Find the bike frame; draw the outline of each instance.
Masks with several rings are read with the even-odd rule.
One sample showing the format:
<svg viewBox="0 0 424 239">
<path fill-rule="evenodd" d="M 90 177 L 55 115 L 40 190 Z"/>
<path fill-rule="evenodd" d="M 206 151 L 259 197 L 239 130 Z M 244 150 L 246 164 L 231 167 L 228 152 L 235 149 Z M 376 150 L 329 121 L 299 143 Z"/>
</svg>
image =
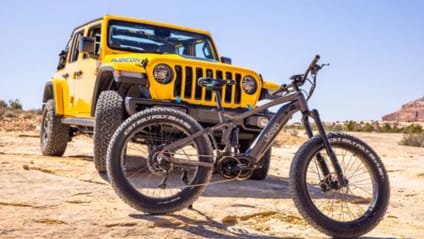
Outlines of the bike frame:
<svg viewBox="0 0 424 239">
<path fill-rule="evenodd" d="M 251 164 L 255 166 L 258 161 L 272 145 L 277 135 L 296 112 L 302 112 L 302 122 L 309 138 L 313 137 L 313 130 L 308 118 L 312 118 L 314 120 L 321 138 L 335 170 L 338 179 L 342 186 L 346 184 L 342 172 L 342 170 L 334 153 L 331 147 L 317 110 L 310 110 L 304 95 L 297 87 L 294 92 L 288 95 L 278 97 L 269 102 L 250 111 L 248 111 L 236 116 L 226 115 L 218 104 L 218 114 L 221 122 L 215 125 L 197 132 L 185 138 L 165 146 L 160 150 L 163 152 L 184 146 L 189 143 L 194 139 L 201 136 L 209 135 L 218 130 L 223 130 L 223 142 L 226 142 L 226 150 L 230 150 L 231 143 L 229 137 L 234 128 L 238 128 L 235 123 L 248 117 L 264 111 L 269 108 L 278 105 L 283 104 L 270 120 L 266 127 L 264 127 L 251 145 L 242 155 L 251 160 Z M 172 163 L 177 163 L 189 164 L 193 166 L 201 166 L 213 168 L 213 163 L 176 159 L 171 159 Z M 318 153 L 317 157 L 324 175 L 328 175 L 329 170 L 322 157 Z M 218 103 L 220 96 L 219 91 L 216 91 Z"/>
</svg>

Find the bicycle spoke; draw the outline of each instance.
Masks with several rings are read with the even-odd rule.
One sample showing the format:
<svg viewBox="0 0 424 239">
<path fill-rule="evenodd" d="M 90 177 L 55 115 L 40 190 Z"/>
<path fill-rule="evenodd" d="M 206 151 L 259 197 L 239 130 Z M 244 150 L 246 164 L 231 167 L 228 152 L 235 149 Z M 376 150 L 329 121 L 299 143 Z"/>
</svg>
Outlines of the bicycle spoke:
<svg viewBox="0 0 424 239">
<path fill-rule="evenodd" d="M 371 178 L 367 168 L 359 157 L 355 154 L 347 150 L 335 148 L 336 155 L 341 165 L 345 177 L 348 179 L 349 183 L 347 188 L 335 189 L 334 188 L 329 191 L 323 191 L 320 185 L 325 180 L 324 184 L 329 180 L 334 180 L 333 177 L 327 178 L 322 177 L 318 161 L 315 156 L 310 162 L 307 170 L 306 181 L 308 184 L 307 189 L 316 208 L 328 217 L 341 222 L 355 220 L 362 216 L 371 203 L 371 199 L 374 191 L 373 179 Z M 319 152 L 327 165 L 331 165 L 329 158 L 324 149 Z M 335 175 L 331 167 L 329 167 L 331 175 Z"/>
<path fill-rule="evenodd" d="M 127 141 L 122 153 L 122 166 L 125 176 L 134 189 L 146 196 L 154 198 L 165 198 L 179 193 L 186 187 L 193 183 L 198 166 L 180 165 L 172 163 L 171 158 L 179 158 L 188 161 L 198 162 L 201 157 L 206 156 L 211 157 L 208 155 L 200 155 L 194 142 L 184 145 L 172 152 L 161 152 L 163 159 L 158 157 L 158 150 L 162 145 L 166 145 L 188 136 L 188 133 L 175 125 L 171 124 L 162 123 L 158 124 L 147 125 L 137 130 Z"/>
</svg>

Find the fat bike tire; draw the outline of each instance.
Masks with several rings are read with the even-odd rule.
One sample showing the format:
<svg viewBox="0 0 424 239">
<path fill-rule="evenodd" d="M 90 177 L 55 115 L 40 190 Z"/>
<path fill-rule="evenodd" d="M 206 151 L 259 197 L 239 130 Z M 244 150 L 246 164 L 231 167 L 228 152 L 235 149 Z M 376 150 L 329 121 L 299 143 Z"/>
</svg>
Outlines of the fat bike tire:
<svg viewBox="0 0 424 239">
<path fill-rule="evenodd" d="M 108 177 L 114 190 L 121 199 L 133 208 L 149 214 L 168 214 L 189 207 L 203 192 L 211 178 L 213 167 L 197 166 L 184 166 L 171 163 L 166 158 L 175 157 L 204 162 L 213 164 L 213 153 L 210 141 L 206 134 L 194 139 L 187 144 L 167 153 L 157 157 L 160 148 L 179 139 L 184 138 L 203 129 L 201 125 L 190 116 L 180 111 L 174 109 L 158 107 L 144 110 L 135 114 L 123 122 L 115 132 L 109 144 L 106 161 Z"/>
<path fill-rule="evenodd" d="M 346 134 L 336 133 L 329 133 L 328 138 L 331 146 L 335 152 L 345 177 L 348 181 L 348 186 L 339 188 L 333 186 L 336 180 L 333 168 L 329 160 L 321 137 L 315 136 L 302 145 L 295 155 L 290 170 L 289 189 L 295 204 L 303 218 L 314 227 L 323 233 L 336 238 L 356 238 L 372 230 L 383 219 L 389 203 L 390 192 L 389 179 L 385 168 L 381 160 L 372 148 L 358 138 Z M 324 178 L 318 164 L 318 153 L 322 156 L 330 171 L 330 176 Z"/>
</svg>

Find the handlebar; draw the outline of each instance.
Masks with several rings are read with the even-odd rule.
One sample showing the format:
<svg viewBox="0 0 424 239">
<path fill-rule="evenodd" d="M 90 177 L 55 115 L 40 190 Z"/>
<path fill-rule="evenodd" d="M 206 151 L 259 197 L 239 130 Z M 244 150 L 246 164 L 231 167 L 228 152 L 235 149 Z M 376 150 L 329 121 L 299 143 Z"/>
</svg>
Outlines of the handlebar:
<svg viewBox="0 0 424 239">
<path fill-rule="evenodd" d="M 228 79 L 225 80 L 221 79 L 216 79 L 209 77 L 202 77 L 198 79 L 198 82 L 197 82 L 200 87 L 204 87 L 209 90 L 218 90 L 222 88 L 223 86 L 228 85 L 230 86 L 235 85 L 236 82 L 234 80 Z"/>
<path fill-rule="evenodd" d="M 320 67 L 318 66 L 317 68 L 317 64 L 320 58 L 320 55 L 316 55 L 310 64 L 302 78 L 301 83 L 302 85 L 305 82 L 310 71 L 311 72 L 312 70 L 312 73 L 316 74 L 319 69 L 316 69 Z"/>
<path fill-rule="evenodd" d="M 313 93 L 315 86 L 315 78 L 318 71 L 323 67 L 317 64 L 320 59 L 320 55 L 316 55 L 313 59 L 312 61 L 303 75 L 295 75 L 291 78 L 293 81 L 293 83 L 286 85 L 288 84 L 282 84 L 278 90 L 271 94 L 270 95 L 271 98 L 275 97 L 281 93 L 287 92 L 285 93 L 287 93 L 291 92 L 295 90 L 299 90 L 299 87 L 303 85 L 307 79 L 307 78 L 310 72 L 314 75 L 314 82 L 309 95 L 308 100 L 311 95 L 311 93 Z"/>
<path fill-rule="evenodd" d="M 316 55 L 311 63 L 309 67 L 312 67 L 316 65 L 320 58 L 320 55 Z"/>
</svg>

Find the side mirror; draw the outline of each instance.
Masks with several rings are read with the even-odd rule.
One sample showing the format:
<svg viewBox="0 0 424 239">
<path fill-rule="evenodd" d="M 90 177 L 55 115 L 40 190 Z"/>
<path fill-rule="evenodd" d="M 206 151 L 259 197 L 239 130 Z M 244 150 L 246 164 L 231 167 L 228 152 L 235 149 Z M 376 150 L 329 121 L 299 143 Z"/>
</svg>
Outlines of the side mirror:
<svg viewBox="0 0 424 239">
<path fill-rule="evenodd" d="M 222 56 L 221 58 L 221 62 L 225 64 L 230 64 L 231 66 L 232 62 L 232 59 L 231 58 Z"/>
<path fill-rule="evenodd" d="M 67 50 L 62 50 L 59 54 L 59 62 L 57 68 L 57 70 L 63 69 L 65 67 L 66 61 L 67 56 L 68 52 Z"/>
<path fill-rule="evenodd" d="M 96 38 L 94 37 L 81 37 L 80 40 L 78 49 L 80 53 L 86 53 L 89 55 L 95 55 Z"/>
</svg>

